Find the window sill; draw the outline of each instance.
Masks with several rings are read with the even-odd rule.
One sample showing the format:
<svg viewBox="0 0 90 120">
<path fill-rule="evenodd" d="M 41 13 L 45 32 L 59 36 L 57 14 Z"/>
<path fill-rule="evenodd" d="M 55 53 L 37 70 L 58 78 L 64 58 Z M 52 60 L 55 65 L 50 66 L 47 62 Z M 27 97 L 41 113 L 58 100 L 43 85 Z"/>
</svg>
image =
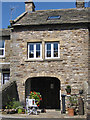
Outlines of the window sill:
<svg viewBox="0 0 90 120">
<path fill-rule="evenodd" d="M 60 61 L 62 59 L 58 58 L 45 58 L 44 61 Z"/>
<path fill-rule="evenodd" d="M 30 59 L 32 60 L 28 59 L 24 61 L 26 62 L 38 62 L 51 61 L 63 61 L 59 58 L 51 58 L 47 59 Z"/>
<path fill-rule="evenodd" d="M 28 59 L 24 61 L 27 62 L 33 62 L 36 61 L 34 62 L 39 61 L 43 61 L 43 59 Z"/>
<path fill-rule="evenodd" d="M 0 59 L 5 59 L 5 56 L 0 56 Z"/>
</svg>

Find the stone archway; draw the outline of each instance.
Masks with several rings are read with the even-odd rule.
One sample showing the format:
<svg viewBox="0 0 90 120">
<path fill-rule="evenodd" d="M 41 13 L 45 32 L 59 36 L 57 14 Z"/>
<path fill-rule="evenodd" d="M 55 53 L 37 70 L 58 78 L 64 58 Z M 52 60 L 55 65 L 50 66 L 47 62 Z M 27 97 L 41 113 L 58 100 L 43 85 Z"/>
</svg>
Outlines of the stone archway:
<svg viewBox="0 0 90 120">
<path fill-rule="evenodd" d="M 26 98 L 29 94 L 31 90 L 32 91 L 40 92 L 42 96 L 42 102 L 40 104 L 40 108 L 53 109 L 60 109 L 60 80 L 58 78 L 54 77 L 31 77 L 33 78 L 28 78 L 25 83 L 25 96 Z"/>
<path fill-rule="evenodd" d="M 44 72 L 40 73 L 30 73 L 26 75 L 25 74 L 25 78 L 24 76 L 23 79 L 16 82 L 17 84 L 17 88 L 19 97 L 19 101 L 24 104 L 25 104 L 25 99 L 26 101 L 25 96 L 25 84 L 28 79 L 28 78 L 41 77 L 53 77 L 57 78 L 60 82 L 60 85 L 64 84 L 63 83 L 63 79 L 60 75 L 56 74 L 48 73 L 48 74 Z M 62 92 L 62 91 L 61 90 L 61 92 Z M 61 94 L 60 93 L 60 95 L 61 95 Z M 61 97 L 60 96 L 60 98 L 61 98 Z"/>
</svg>

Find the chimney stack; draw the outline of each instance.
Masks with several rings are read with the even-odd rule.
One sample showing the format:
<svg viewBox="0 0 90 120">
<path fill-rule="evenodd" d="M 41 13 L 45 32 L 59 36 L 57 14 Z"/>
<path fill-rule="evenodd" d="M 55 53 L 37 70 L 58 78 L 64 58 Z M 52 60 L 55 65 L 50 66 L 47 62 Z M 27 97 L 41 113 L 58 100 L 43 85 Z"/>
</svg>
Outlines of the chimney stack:
<svg viewBox="0 0 90 120">
<path fill-rule="evenodd" d="M 25 10 L 29 12 L 31 12 L 35 11 L 35 4 L 34 6 L 33 0 L 28 0 L 26 1 L 25 2 Z"/>
<path fill-rule="evenodd" d="M 76 0 L 76 7 L 79 8 L 84 8 L 85 6 L 85 0 Z"/>
</svg>

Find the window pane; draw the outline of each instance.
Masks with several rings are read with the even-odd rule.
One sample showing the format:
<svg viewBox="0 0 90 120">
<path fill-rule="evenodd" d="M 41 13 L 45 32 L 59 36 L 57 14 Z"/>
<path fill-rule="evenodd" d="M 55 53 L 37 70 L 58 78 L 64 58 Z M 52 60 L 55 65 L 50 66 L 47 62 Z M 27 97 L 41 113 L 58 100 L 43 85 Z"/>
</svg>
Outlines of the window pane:
<svg viewBox="0 0 90 120">
<path fill-rule="evenodd" d="M 47 51 L 47 57 L 51 57 L 51 51 Z"/>
<path fill-rule="evenodd" d="M 36 44 L 36 58 L 40 58 L 40 44 Z"/>
<path fill-rule="evenodd" d="M 54 51 L 58 51 L 58 43 L 54 43 Z"/>
<path fill-rule="evenodd" d="M 58 57 L 58 51 L 54 51 L 54 57 Z"/>
<path fill-rule="evenodd" d="M 47 44 L 47 50 L 51 50 L 51 44 Z"/>
<path fill-rule="evenodd" d="M 54 57 L 58 57 L 58 43 L 54 43 Z"/>
<path fill-rule="evenodd" d="M 35 52 L 31 51 L 29 53 L 29 58 L 34 58 L 34 53 Z"/>
<path fill-rule="evenodd" d="M 4 50 L 2 48 L 0 51 L 0 55 L 3 56 L 4 54 Z"/>
<path fill-rule="evenodd" d="M 36 44 L 36 50 L 40 50 L 40 44 Z"/>
<path fill-rule="evenodd" d="M 36 58 L 40 58 L 40 51 L 36 51 Z"/>
<path fill-rule="evenodd" d="M 34 58 L 34 45 L 32 44 L 28 45 L 30 46 L 29 49 L 30 49 L 29 52 L 29 58 Z"/>
<path fill-rule="evenodd" d="M 7 83 L 10 79 L 10 73 L 3 73 L 3 84 Z"/>
<path fill-rule="evenodd" d="M 47 57 L 51 57 L 51 43 L 47 43 L 49 44 L 46 44 L 46 55 Z"/>
<path fill-rule="evenodd" d="M 0 40 L 0 48 L 4 48 L 4 40 Z"/>
<path fill-rule="evenodd" d="M 34 51 L 34 45 L 32 44 L 30 44 L 30 51 Z"/>
</svg>

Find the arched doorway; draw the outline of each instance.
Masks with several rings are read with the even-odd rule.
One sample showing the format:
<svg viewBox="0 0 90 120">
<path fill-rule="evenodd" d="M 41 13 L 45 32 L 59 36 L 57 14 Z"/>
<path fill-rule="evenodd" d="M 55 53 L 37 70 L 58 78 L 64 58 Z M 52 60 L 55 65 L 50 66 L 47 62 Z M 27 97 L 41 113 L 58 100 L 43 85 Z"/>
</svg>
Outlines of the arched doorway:
<svg viewBox="0 0 90 120">
<path fill-rule="evenodd" d="M 60 80 L 58 78 L 52 77 L 35 77 L 31 78 L 27 79 L 27 80 L 25 84 L 25 97 L 27 97 L 30 93 L 30 91 L 33 91 L 40 92 L 40 93 L 42 96 L 42 100 L 40 104 L 40 108 L 53 109 L 60 109 Z"/>
</svg>

